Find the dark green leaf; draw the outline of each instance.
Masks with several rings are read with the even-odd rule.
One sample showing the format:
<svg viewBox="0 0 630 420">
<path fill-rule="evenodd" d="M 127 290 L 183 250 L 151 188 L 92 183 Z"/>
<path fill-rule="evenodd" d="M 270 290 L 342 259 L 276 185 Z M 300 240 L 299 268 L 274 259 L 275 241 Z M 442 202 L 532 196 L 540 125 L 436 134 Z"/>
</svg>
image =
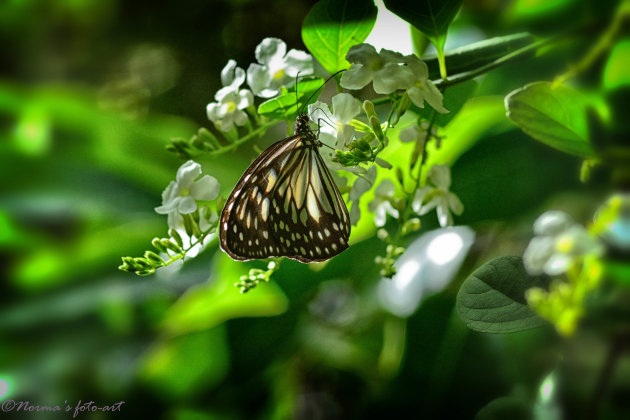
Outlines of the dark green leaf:
<svg viewBox="0 0 630 420">
<path fill-rule="evenodd" d="M 459 9 L 462 1 L 457 0 L 386 0 L 384 2 L 387 8 L 421 31 L 440 49 L 444 44 L 448 27 Z"/>
<path fill-rule="evenodd" d="M 303 42 L 311 53 L 330 74 L 350 66 L 345 57 L 350 47 L 363 42 L 372 30 L 376 19 L 377 11 L 372 0 L 322 0 L 313 6 L 303 22 L 302 31 Z"/>
<path fill-rule="evenodd" d="M 445 53 L 445 61 L 449 76 L 467 72 L 478 68 L 488 64 L 499 58 L 529 45 L 535 42 L 535 38 L 530 33 L 519 33 L 510 35 L 492 38 L 467 45 Z M 429 78 L 435 79 L 440 77 L 438 60 L 436 56 L 423 57 L 429 68 Z M 536 54 L 533 49 L 530 54 L 524 54 L 522 58 L 525 59 Z"/>
<path fill-rule="evenodd" d="M 499 257 L 487 263 L 475 271 L 470 277 L 466 279 L 459 291 L 456 305 L 458 312 L 469 328 L 480 332 L 503 333 L 516 332 L 540 326 L 547 323 L 526 305 L 525 291 L 533 287 L 546 287 L 549 279 L 545 277 L 531 277 L 525 270 L 520 257 Z"/>
<path fill-rule="evenodd" d="M 536 82 L 527 85 L 510 93 L 505 99 L 508 117 L 518 125 L 525 133 L 546 144 L 561 151 L 581 157 L 593 157 L 593 151 L 588 139 L 587 114 L 587 98 L 578 91 L 561 85 L 553 89 L 550 82 Z"/>
<path fill-rule="evenodd" d="M 295 119 L 298 112 L 315 91 L 321 87 L 323 83 L 323 79 L 317 78 L 313 79 L 303 80 L 298 83 L 298 92 L 296 97 L 295 89 L 283 89 L 281 95 L 275 98 L 270 99 L 260 104 L 258 111 L 259 114 L 270 118 L 291 120 Z"/>
</svg>

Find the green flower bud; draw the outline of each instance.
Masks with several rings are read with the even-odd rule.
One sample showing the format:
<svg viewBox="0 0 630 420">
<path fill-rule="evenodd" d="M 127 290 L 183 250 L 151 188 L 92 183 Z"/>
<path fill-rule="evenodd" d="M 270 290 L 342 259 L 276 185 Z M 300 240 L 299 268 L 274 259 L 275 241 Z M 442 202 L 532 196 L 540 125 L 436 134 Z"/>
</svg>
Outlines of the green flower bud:
<svg viewBox="0 0 630 420">
<path fill-rule="evenodd" d="M 382 142 L 384 138 L 384 135 L 379 121 L 377 116 L 376 115 L 369 117 L 369 121 L 372 128 L 373 132 L 378 139 Z"/>
<path fill-rule="evenodd" d="M 363 103 L 363 108 L 369 120 L 372 116 L 376 116 L 374 105 L 371 101 L 367 100 L 366 99 Z"/>
<path fill-rule="evenodd" d="M 413 218 L 409 220 L 403 225 L 402 230 L 403 235 L 414 232 L 418 231 L 421 227 L 421 223 L 420 219 L 414 218 Z"/>
<path fill-rule="evenodd" d="M 155 253 L 152 251 L 148 250 L 143 254 L 144 258 L 153 263 L 154 266 L 162 266 L 164 265 L 164 261 Z"/>
</svg>

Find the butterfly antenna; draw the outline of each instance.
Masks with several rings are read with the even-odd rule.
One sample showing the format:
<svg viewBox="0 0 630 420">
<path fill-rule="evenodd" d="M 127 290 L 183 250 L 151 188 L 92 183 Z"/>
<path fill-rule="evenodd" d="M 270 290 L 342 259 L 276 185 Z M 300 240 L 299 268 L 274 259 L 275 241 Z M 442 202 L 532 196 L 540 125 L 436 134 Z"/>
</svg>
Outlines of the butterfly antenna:
<svg viewBox="0 0 630 420">
<path fill-rule="evenodd" d="M 326 85 L 326 83 L 339 74 L 347 70 L 343 69 L 338 71 L 332 75 L 316 90 L 302 106 L 300 110 L 300 115 L 303 113 L 304 109 L 309 103 L 312 98 Z"/>
<path fill-rule="evenodd" d="M 296 75 L 295 82 L 295 87 L 296 105 L 296 111 L 299 105 L 298 94 L 298 79 L 300 72 L 299 70 Z"/>
</svg>

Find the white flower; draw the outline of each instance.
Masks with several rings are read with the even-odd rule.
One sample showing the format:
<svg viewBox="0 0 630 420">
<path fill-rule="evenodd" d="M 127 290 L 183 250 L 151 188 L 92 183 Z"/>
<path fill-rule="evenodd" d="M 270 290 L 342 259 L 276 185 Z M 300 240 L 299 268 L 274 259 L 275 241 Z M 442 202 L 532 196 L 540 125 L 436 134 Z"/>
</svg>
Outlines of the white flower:
<svg viewBox="0 0 630 420">
<path fill-rule="evenodd" d="M 253 94 L 248 90 L 239 90 L 229 86 L 221 89 L 216 93 L 215 98 L 217 102 L 211 103 L 207 105 L 207 113 L 208 119 L 212 121 L 218 129 L 226 132 L 231 130 L 235 124 L 242 127 L 248 119 L 245 109 L 253 104 Z"/>
<path fill-rule="evenodd" d="M 463 205 L 457 196 L 453 193 L 449 191 L 451 180 L 450 169 L 445 165 L 434 165 L 429 172 L 427 179 L 427 183 L 432 185 L 427 185 L 417 190 L 412 203 L 413 210 L 420 215 L 424 215 L 436 207 L 437 210 L 438 220 L 441 227 L 451 226 L 453 223 L 451 212 L 455 214 L 460 215 L 463 211 Z"/>
<path fill-rule="evenodd" d="M 374 47 L 368 44 L 360 44 L 352 47 L 345 58 L 352 64 L 351 68 L 343 73 L 340 80 L 340 85 L 345 88 L 354 90 L 363 88 L 372 80 L 375 93 L 388 94 L 400 89 L 407 89 L 413 84 L 416 77 L 411 69 L 407 66 L 403 65 L 404 57 L 399 53 L 384 49 L 377 53 Z"/>
<path fill-rule="evenodd" d="M 188 235 L 185 228 L 183 216 L 179 212 L 168 213 L 168 225 L 170 229 L 175 229 L 178 233 L 182 240 L 184 249 L 187 249 L 186 256 L 188 258 L 193 258 L 202 250 L 204 246 L 212 240 L 216 234 L 216 222 L 218 221 L 219 217 L 217 213 L 212 211 L 208 206 L 203 206 L 200 208 L 199 221 L 199 227 L 202 232 L 211 232 L 200 241 L 197 237 Z"/>
<path fill-rule="evenodd" d="M 579 259 L 588 255 L 601 255 L 604 247 L 582 226 L 573 222 L 571 218 L 565 213 L 560 211 L 549 211 L 542 214 L 534 223 L 534 231 L 536 235 L 530 242 L 523 256 L 524 265 L 530 274 L 535 275 L 545 273 L 552 276 L 564 273 Z"/>
<path fill-rule="evenodd" d="M 246 77 L 245 72 L 242 68 L 238 67 L 236 61 L 231 58 L 221 72 L 221 79 L 223 87 L 231 87 L 237 89 L 242 85 Z"/>
<path fill-rule="evenodd" d="M 443 95 L 437 88 L 429 78 L 428 68 L 425 62 L 421 60 L 413 54 L 404 57 L 404 61 L 413 73 L 414 79 L 410 86 L 408 86 L 407 93 L 411 101 L 418 107 L 423 108 L 425 99 L 433 109 L 441 113 L 446 113 L 450 112 L 443 106 Z"/>
<path fill-rule="evenodd" d="M 395 218 L 399 218 L 399 211 L 392 206 L 391 201 L 392 197 L 394 196 L 395 188 L 391 180 L 387 179 L 384 179 L 375 190 L 375 199 L 369 203 L 368 207 L 370 211 L 374 212 L 374 220 L 377 227 L 385 226 L 386 221 L 386 217 L 388 213 Z"/>
<path fill-rule="evenodd" d="M 172 181 L 162 193 L 162 205 L 154 209 L 158 214 L 189 214 L 193 212 L 197 209 L 197 205 L 196 201 L 208 201 L 216 199 L 220 191 L 220 186 L 217 180 L 208 174 L 200 178 L 201 172 L 201 166 L 190 159 L 177 170 L 176 181 Z"/>
<path fill-rule="evenodd" d="M 428 128 L 429 128 L 429 122 L 425 120 L 422 120 L 419 126 L 415 124 L 406 128 L 400 131 L 399 140 L 404 143 L 413 142 L 418 142 L 422 143 L 426 141 Z M 431 130 L 431 134 L 433 137 L 437 137 L 438 128 L 434 125 Z"/>
<path fill-rule="evenodd" d="M 352 225 L 356 225 L 360 217 L 360 200 L 363 194 L 371 189 L 376 178 L 377 170 L 375 166 L 372 166 L 366 171 L 364 176 L 357 177 L 353 184 L 348 196 L 348 202 L 352 204 L 349 215 L 350 219 Z"/>
<path fill-rule="evenodd" d="M 309 115 L 311 115 L 312 121 L 318 123 L 320 130 L 320 134 L 319 139 L 330 146 L 336 146 L 342 150 L 347 145 L 354 135 L 354 128 L 348 123 L 361 112 L 361 102 L 348 93 L 340 93 L 332 98 L 333 113 L 331 113 L 327 104 L 318 101 L 308 106 Z"/>
<path fill-rule="evenodd" d="M 266 98 L 270 98 L 279 94 L 281 87 L 292 85 L 295 81 L 298 72 L 302 75 L 313 74 L 313 60 L 312 56 L 303 51 L 293 49 L 286 53 L 286 44 L 281 40 L 277 38 L 266 38 L 256 47 L 255 54 L 256 58 L 259 64 L 251 63 L 247 71 L 247 78 L 249 86 L 256 96 Z"/>
</svg>

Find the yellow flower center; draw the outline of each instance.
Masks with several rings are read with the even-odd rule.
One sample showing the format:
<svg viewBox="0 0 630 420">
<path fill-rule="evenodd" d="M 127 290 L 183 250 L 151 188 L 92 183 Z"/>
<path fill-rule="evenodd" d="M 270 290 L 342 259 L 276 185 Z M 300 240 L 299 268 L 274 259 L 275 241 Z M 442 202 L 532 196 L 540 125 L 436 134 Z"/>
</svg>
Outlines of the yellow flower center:
<svg viewBox="0 0 630 420">
<path fill-rule="evenodd" d="M 232 113 L 236 110 L 237 106 L 235 102 L 228 102 L 227 105 L 227 111 L 228 113 Z"/>
<path fill-rule="evenodd" d="M 562 237 L 557 240 L 555 246 L 557 250 L 558 251 L 562 253 L 570 253 L 574 247 L 574 241 L 572 238 L 568 237 Z"/>
<path fill-rule="evenodd" d="M 180 192 L 180 196 L 185 197 L 189 195 L 190 195 L 190 190 L 188 189 L 182 189 Z"/>
<path fill-rule="evenodd" d="M 279 69 L 281 70 L 276 71 L 273 76 L 274 79 L 278 79 L 282 78 L 285 74 L 285 71 L 283 69 Z"/>
</svg>

